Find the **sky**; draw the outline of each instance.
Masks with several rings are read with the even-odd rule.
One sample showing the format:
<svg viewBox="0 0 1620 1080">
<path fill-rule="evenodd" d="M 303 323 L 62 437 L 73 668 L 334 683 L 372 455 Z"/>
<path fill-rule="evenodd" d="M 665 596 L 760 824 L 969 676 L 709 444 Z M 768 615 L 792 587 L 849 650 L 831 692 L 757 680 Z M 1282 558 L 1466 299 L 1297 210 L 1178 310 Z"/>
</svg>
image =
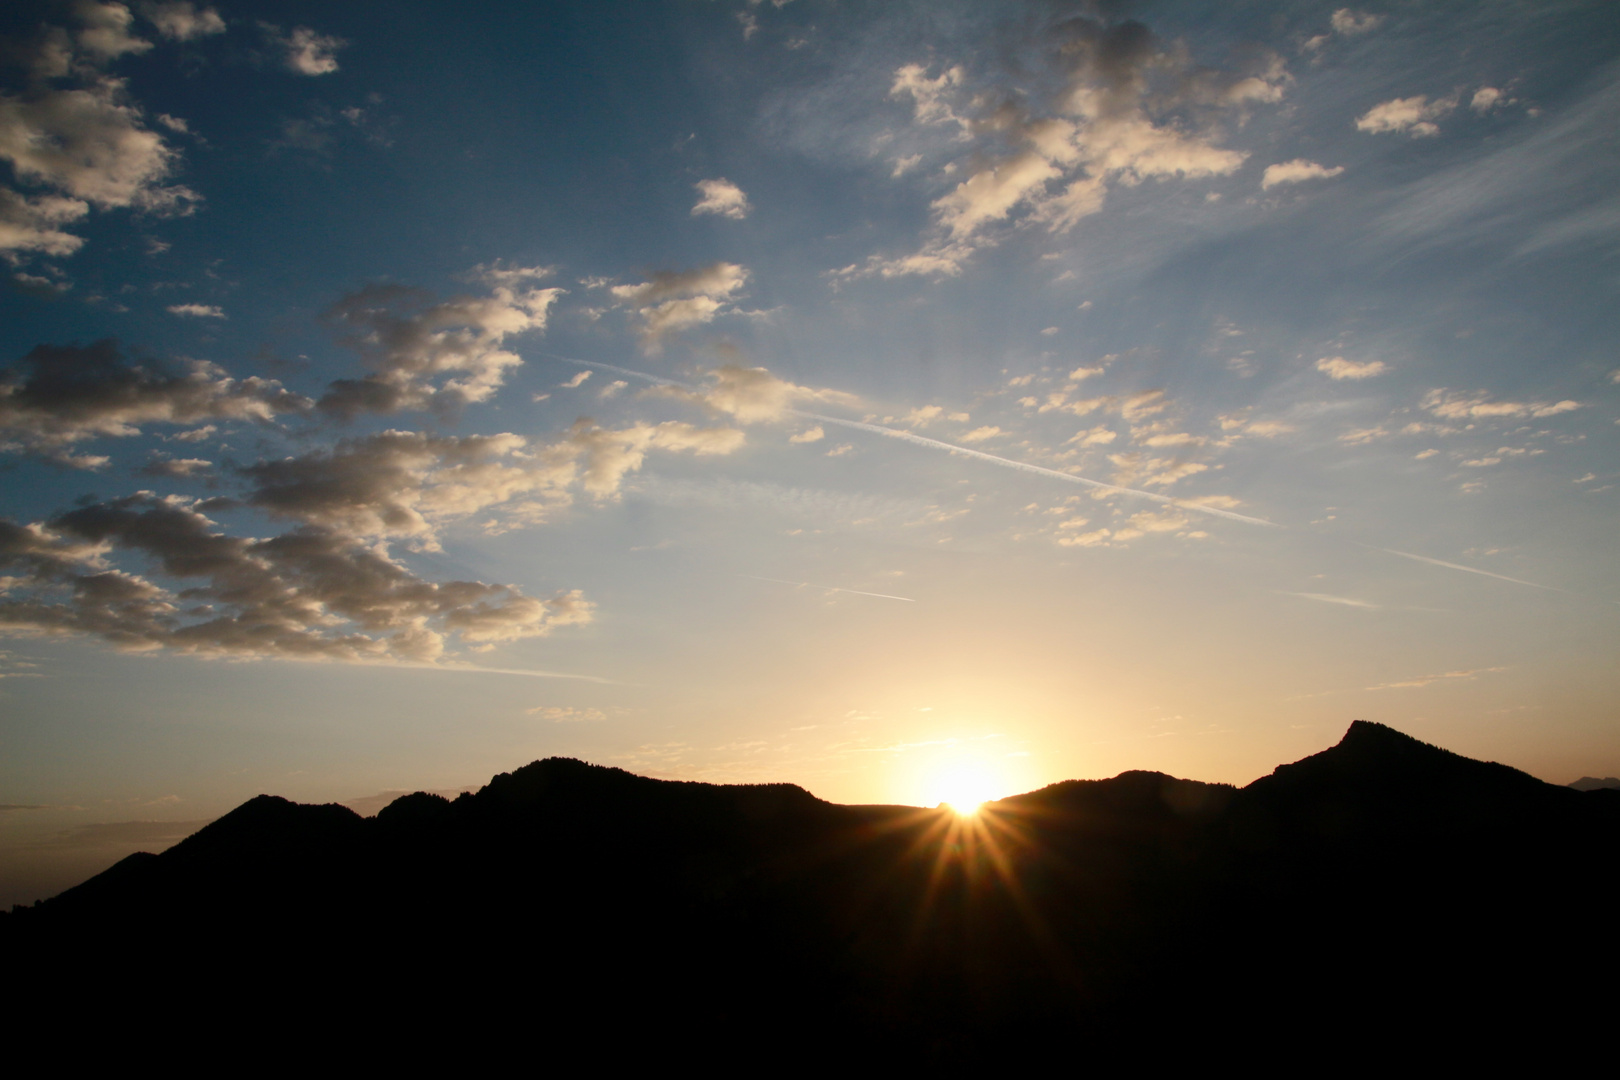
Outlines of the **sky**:
<svg viewBox="0 0 1620 1080">
<path fill-rule="evenodd" d="M 1239 785 L 1333 743 L 1359 718 L 1559 783 L 1620 774 L 1620 354 L 1620 9 L 1609 3 L 1003 3 L 699 0 L 603 4 L 359 5 L 77 1 L 7 5 L 0 25 L 0 905 L 48 896 L 138 849 L 157 850 L 261 791 L 374 812 L 393 792 L 463 790 L 540 757 L 565 755 L 667 779 L 797 783 L 832 801 L 928 804 L 1141 768 Z"/>
</svg>

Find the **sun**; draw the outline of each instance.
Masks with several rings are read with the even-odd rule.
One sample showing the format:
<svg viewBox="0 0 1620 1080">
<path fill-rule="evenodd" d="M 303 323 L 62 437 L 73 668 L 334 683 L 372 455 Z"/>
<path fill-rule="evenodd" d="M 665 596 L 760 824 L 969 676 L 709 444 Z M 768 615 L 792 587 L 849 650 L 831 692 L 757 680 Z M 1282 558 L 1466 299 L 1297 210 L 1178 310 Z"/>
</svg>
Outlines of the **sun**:
<svg viewBox="0 0 1620 1080">
<path fill-rule="evenodd" d="M 947 805 L 961 817 L 973 817 L 985 802 L 992 800 L 997 794 L 997 776 L 980 761 L 954 761 L 944 765 L 930 778 L 929 786 L 940 803 Z"/>
</svg>

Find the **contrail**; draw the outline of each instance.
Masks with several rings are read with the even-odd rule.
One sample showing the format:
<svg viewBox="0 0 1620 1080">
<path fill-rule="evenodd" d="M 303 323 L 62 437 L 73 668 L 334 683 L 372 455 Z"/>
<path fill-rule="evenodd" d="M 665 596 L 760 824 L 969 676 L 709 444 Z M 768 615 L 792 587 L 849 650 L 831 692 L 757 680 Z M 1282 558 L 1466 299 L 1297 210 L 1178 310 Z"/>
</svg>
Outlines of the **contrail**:
<svg viewBox="0 0 1620 1080">
<path fill-rule="evenodd" d="M 736 576 L 756 580 L 790 585 L 798 587 L 808 587 L 833 592 L 842 592 L 872 597 L 889 599 L 907 602 L 916 602 L 914 599 L 885 594 L 817 584 L 764 577 L 747 574 L 737 574 Z"/>
<path fill-rule="evenodd" d="M 846 428 L 863 431 L 1025 472 L 1095 489 L 1142 498 L 1183 509 L 1249 524 L 1275 528 L 1283 527 L 1273 522 L 1160 494 L 1103 482 L 1003 457 L 879 425 L 794 410 L 785 410 L 789 415 Z M 677 381 L 601 362 L 584 360 L 546 353 L 548 357 L 579 366 L 595 368 L 657 384 L 699 392 L 699 388 Z"/>
<path fill-rule="evenodd" d="M 1273 522 L 1160 494 L 1103 482 L 999 456 L 883 426 L 789 409 L 790 414 L 807 419 L 877 434 L 929 448 L 942 450 L 1020 471 L 1077 484 L 1085 487 L 1138 497 L 1184 509 L 1250 524 L 1274 528 L 1282 527 Z"/>
<path fill-rule="evenodd" d="M 988 463 L 1089 488 L 1137 497 L 1187 510 L 1249 524 L 1273 528 L 1286 528 L 1274 522 L 1161 494 L 1107 483 L 1031 464 L 884 426 L 795 410 L 787 410 L 788 414 L 813 421 L 866 432 Z M 1389 554 L 1440 567 L 1479 575 L 1521 585 L 1569 595 L 1583 595 L 1569 590 L 1527 581 L 1475 568 L 1398 550 L 1362 545 Z M 614 365 L 543 353 L 550 358 L 578 366 L 599 369 L 657 384 L 701 392 L 689 384 Z"/>
<path fill-rule="evenodd" d="M 1545 585 L 1511 577 L 1484 570 L 1420 555 L 1386 548 L 1373 548 L 1379 551 L 1436 566 L 1466 572 L 1525 586 L 1572 595 L 1578 595 L 1566 589 Z"/>
<path fill-rule="evenodd" d="M 507 669 L 483 667 L 474 665 L 417 663 L 373 661 L 361 661 L 360 666 L 457 673 L 509 675 L 548 679 L 571 679 L 611 685 L 614 681 L 598 676 L 525 669 Z"/>
</svg>

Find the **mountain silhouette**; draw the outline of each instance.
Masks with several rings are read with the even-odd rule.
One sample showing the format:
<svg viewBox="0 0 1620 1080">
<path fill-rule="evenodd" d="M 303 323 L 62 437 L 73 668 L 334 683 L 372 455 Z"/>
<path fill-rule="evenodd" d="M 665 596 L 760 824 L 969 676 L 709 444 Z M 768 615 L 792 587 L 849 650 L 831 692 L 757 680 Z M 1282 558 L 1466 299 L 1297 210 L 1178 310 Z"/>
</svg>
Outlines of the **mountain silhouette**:
<svg viewBox="0 0 1620 1080">
<path fill-rule="evenodd" d="M 1551 1039 L 1566 1047 L 1605 1029 L 1608 996 L 1589 991 L 1585 975 L 1611 969 L 1620 791 L 1556 787 L 1505 766 L 1466 759 L 1373 723 L 1356 722 L 1337 745 L 1237 789 L 1146 772 L 1058 784 L 991 804 L 967 822 L 946 810 L 829 804 L 792 785 L 720 785 L 654 780 L 569 759 L 538 760 L 453 800 L 422 792 L 397 799 L 373 817 L 259 795 L 160 855 L 138 854 L 59 896 L 0 918 L 0 943 L 31 1008 L 82 997 L 84 986 L 140 986 L 139 1002 L 118 994 L 120 1024 L 183 1001 L 187 1017 L 248 1039 L 374 1046 L 385 1057 L 465 1052 L 464 1045 L 588 1046 L 620 1060 L 697 1059 L 762 1067 L 893 1062 L 956 1067 L 1045 1062 L 1084 1051 L 1086 1060 L 1199 1058 L 1274 1050 L 1293 1039 L 1345 1043 L 1344 1054 Z"/>
</svg>

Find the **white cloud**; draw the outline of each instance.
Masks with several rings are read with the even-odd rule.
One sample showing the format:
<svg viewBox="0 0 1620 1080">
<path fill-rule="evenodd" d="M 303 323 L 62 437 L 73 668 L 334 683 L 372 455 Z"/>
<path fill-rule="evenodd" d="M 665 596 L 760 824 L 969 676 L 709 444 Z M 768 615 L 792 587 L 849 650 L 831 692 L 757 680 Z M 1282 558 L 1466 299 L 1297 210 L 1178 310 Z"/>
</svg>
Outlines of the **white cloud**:
<svg viewBox="0 0 1620 1080">
<path fill-rule="evenodd" d="M 1365 687 L 1364 689 L 1371 691 L 1402 688 L 1421 688 L 1439 682 L 1455 680 L 1471 680 L 1479 674 L 1490 673 L 1498 673 L 1509 669 L 1499 666 L 1477 669 L 1459 670 L 1436 674 L 1422 676 L 1410 679 Z"/>
<path fill-rule="evenodd" d="M 527 714 L 553 722 L 599 722 L 606 719 L 606 714 L 599 708 L 581 708 L 557 706 L 541 706 L 526 710 Z"/>
<path fill-rule="evenodd" d="M 1288 595 L 1320 602 L 1352 607 L 1367 610 L 1375 610 L 1379 608 L 1378 604 L 1360 600 L 1327 594 L 1303 592 L 1289 592 Z"/>
<path fill-rule="evenodd" d="M 80 49 L 95 61 L 105 63 L 127 54 L 141 54 L 153 48 L 150 42 L 130 34 L 133 16 L 127 6 L 119 3 L 102 3 L 95 0 L 77 0 L 72 6 L 73 13 L 83 27 L 74 38 Z"/>
<path fill-rule="evenodd" d="M 219 306 L 194 303 L 188 303 L 167 306 L 166 310 L 172 314 L 183 317 L 225 319 L 226 315 Z"/>
<path fill-rule="evenodd" d="M 148 424 L 186 425 L 209 420 L 271 420 L 275 415 L 307 411 L 311 402 L 282 388 L 280 383 L 255 377 L 236 381 L 212 363 L 193 361 L 181 375 L 127 362 L 110 339 L 84 347 L 43 345 L 35 348 L 14 367 L 0 372 L 0 450 L 41 453 L 61 459 L 68 446 L 93 437 L 134 437 Z"/>
<path fill-rule="evenodd" d="M 1264 171 L 1261 184 L 1263 191 L 1279 185 L 1298 183 L 1310 180 L 1334 178 L 1344 172 L 1344 166 L 1327 167 L 1305 159 L 1295 159 L 1287 162 L 1270 165 Z"/>
<path fill-rule="evenodd" d="M 592 373 L 590 370 L 582 370 L 563 383 L 559 384 L 559 388 L 574 389 L 578 388 L 591 377 Z"/>
<path fill-rule="evenodd" d="M 1430 101 L 1424 94 L 1412 97 L 1391 100 L 1375 106 L 1355 121 L 1356 129 L 1371 133 L 1406 133 L 1414 137 L 1425 137 L 1438 135 L 1440 129 L 1434 121 L 1448 114 L 1456 108 L 1457 100 L 1453 97 Z"/>
<path fill-rule="evenodd" d="M 1491 87 L 1480 87 L 1473 95 L 1470 101 L 1470 107 L 1475 111 L 1482 114 L 1489 111 L 1504 101 L 1504 95 L 1499 89 Z"/>
<path fill-rule="evenodd" d="M 1104 426 L 1098 426 L 1087 430 L 1081 431 L 1066 441 L 1066 445 L 1073 445 L 1084 447 L 1112 444 L 1117 436 L 1116 432 Z"/>
<path fill-rule="evenodd" d="M 1337 356 L 1320 358 L 1313 367 L 1335 380 L 1361 380 L 1387 373 L 1390 367 L 1381 360 L 1358 362 Z"/>
<path fill-rule="evenodd" d="M 1117 467 L 1112 482 L 1121 486 L 1155 486 L 1168 487 L 1187 477 L 1209 470 L 1209 466 L 1199 462 L 1153 457 L 1137 452 L 1109 455 L 1109 460 Z"/>
<path fill-rule="evenodd" d="M 378 546 L 358 546 L 342 536 L 311 526 L 266 540 L 227 536 L 188 500 L 141 494 L 80 507 L 46 522 L 21 526 L 0 520 L 0 567 L 14 571 L 0 600 L 0 625 L 17 632 L 96 635 L 125 650 L 167 649 L 210 655 L 271 656 L 308 659 L 436 661 L 452 635 L 471 645 L 546 635 L 556 628 L 591 621 L 593 605 L 574 589 L 540 601 L 514 588 L 473 581 L 430 582 L 418 577 Z M 109 560 L 119 556 L 144 559 L 160 575 L 187 584 L 183 596 L 152 580 L 117 568 Z"/>
<path fill-rule="evenodd" d="M 789 442 L 796 444 L 805 444 L 821 441 L 825 436 L 824 428 L 819 424 L 789 437 Z"/>
<path fill-rule="evenodd" d="M 922 124 L 955 123 L 966 129 L 971 125 L 956 115 L 950 103 L 950 96 L 962 86 L 965 80 L 965 70 L 959 66 L 948 68 L 937 77 L 929 78 L 923 65 L 912 63 L 897 69 L 888 95 L 893 99 L 908 97 L 913 101 L 915 121 Z"/>
<path fill-rule="evenodd" d="M 125 83 L 101 69 L 125 55 L 147 51 L 152 44 L 129 34 L 132 16 L 125 5 L 82 0 L 70 9 L 81 27 L 74 35 L 50 26 L 30 45 L 18 48 L 15 56 L 29 77 L 21 93 L 0 93 L 0 160 L 9 164 L 18 187 L 46 189 L 35 193 L 0 185 L 0 253 L 73 254 L 84 242 L 61 227 L 85 217 L 90 209 L 135 208 L 154 213 L 189 214 L 199 196 L 185 187 L 164 184 L 177 165 L 178 153 L 146 125 L 143 110 L 128 97 Z"/>
<path fill-rule="evenodd" d="M 967 443 L 982 442 L 1002 434 L 1002 430 L 997 426 L 981 426 L 961 435 L 961 441 Z"/>
<path fill-rule="evenodd" d="M 339 68 L 335 53 L 348 44 L 341 38 L 322 34 L 308 27 L 295 27 L 287 36 L 282 36 L 278 28 L 261 23 L 261 27 L 274 44 L 283 50 L 283 65 L 290 71 L 307 76 L 318 76 L 337 72 Z"/>
<path fill-rule="evenodd" d="M 708 323 L 724 311 L 745 285 L 749 275 L 746 268 L 734 263 L 717 262 L 706 267 L 682 272 L 662 272 L 643 283 L 610 287 L 610 292 L 616 303 L 634 310 L 641 320 L 643 346 L 647 352 L 658 352 L 668 334 Z"/>
<path fill-rule="evenodd" d="M 328 311 L 327 317 L 343 330 L 342 340 L 359 351 L 375 370 L 363 378 L 335 380 L 319 403 L 323 410 L 345 418 L 364 412 L 386 413 L 406 409 L 433 409 L 444 413 L 489 399 L 503 384 L 507 370 L 522 364 L 520 356 L 502 347 L 508 337 L 545 328 L 550 307 L 563 289 L 521 289 L 508 284 L 495 284 L 487 296 L 468 296 L 433 304 L 419 292 L 396 286 L 371 286 L 343 298 Z"/>
<path fill-rule="evenodd" d="M 226 26 L 216 9 L 209 7 L 198 9 L 196 5 L 186 0 L 174 0 L 174 2 L 147 2 L 140 6 L 141 14 L 153 24 L 162 36 L 179 41 L 188 41 L 225 32 Z"/>
<path fill-rule="evenodd" d="M 51 195 L 27 197 L 8 188 L 0 187 L 0 253 L 26 252 L 58 257 L 71 255 L 84 244 L 83 238 L 64 231 L 57 227 L 87 216 L 90 207 L 85 201 Z"/>
<path fill-rule="evenodd" d="M 188 478 L 210 469 L 213 463 L 209 460 L 193 458 L 180 459 L 168 458 L 157 458 L 142 467 L 139 471 L 142 475 L 167 478 Z"/>
<path fill-rule="evenodd" d="M 1556 402 L 1532 402 L 1492 401 L 1483 393 L 1467 394 L 1439 388 L 1428 392 L 1422 401 L 1422 407 L 1436 416 L 1447 419 L 1518 418 L 1524 417 L 1545 418 L 1581 408 L 1581 403 L 1568 399 Z"/>
<path fill-rule="evenodd" d="M 731 416 L 743 424 L 777 421 L 787 416 L 796 403 L 819 402 L 852 405 L 859 401 L 854 396 L 838 391 L 800 386 L 779 378 L 763 367 L 747 368 L 735 365 L 725 365 L 704 374 L 708 385 L 695 389 L 667 386 L 657 387 L 647 393 L 692 402 Z"/>
<path fill-rule="evenodd" d="M 928 405 L 915 408 L 901 418 L 901 422 L 911 427 L 924 427 L 944 414 L 944 408 L 938 405 Z"/>
<path fill-rule="evenodd" d="M 728 454 L 744 444 L 743 432 L 727 428 L 700 428 L 677 422 L 605 430 L 587 419 L 576 422 L 560 440 L 538 444 L 515 434 L 451 437 L 390 430 L 362 438 L 342 440 L 331 450 L 263 462 L 238 470 L 251 486 L 246 502 L 272 516 L 319 528 L 357 543 L 390 538 L 409 539 L 418 549 L 437 550 L 440 531 L 447 525 L 479 516 L 486 531 L 501 532 L 511 524 L 531 524 L 570 503 L 576 486 L 597 499 L 616 498 L 625 477 L 641 467 L 649 451 L 688 451 L 701 455 Z"/>
<path fill-rule="evenodd" d="M 1057 539 L 1057 543 L 1062 546 L 1070 546 L 1091 547 L 1104 545 L 1112 534 L 1110 529 L 1102 528 L 1097 530 L 1081 534 L 1071 535 L 1060 535 Z"/>
<path fill-rule="evenodd" d="M 700 180 L 695 185 L 701 196 L 700 201 L 690 210 L 693 216 L 711 214 L 738 220 L 745 219 L 752 208 L 745 194 L 738 186 L 723 178 L 708 180 Z"/>
<path fill-rule="evenodd" d="M 1346 7 L 1334 11 L 1331 17 L 1331 25 L 1334 32 L 1348 36 L 1359 35 L 1373 30 L 1385 20 L 1383 15 L 1356 12 Z"/>
<path fill-rule="evenodd" d="M 1110 187 L 1172 177 L 1193 178 L 1231 174 L 1247 154 L 1219 147 L 1215 115 L 1239 113 L 1253 104 L 1279 101 L 1289 77 L 1276 56 L 1265 56 L 1244 71 L 1226 72 L 1196 67 L 1179 48 L 1161 44 L 1137 22 L 1107 25 L 1079 16 L 1049 32 L 1065 83 L 1057 94 L 992 92 L 969 93 L 965 69 L 954 65 L 931 77 L 928 67 L 914 63 L 897 68 L 889 96 L 911 100 L 917 125 L 954 127 L 957 138 L 970 145 L 966 178 L 932 202 L 933 224 L 920 251 L 895 257 L 874 256 L 834 272 L 834 278 L 955 275 L 978 248 L 997 241 L 993 228 L 1016 219 L 1060 234 L 1101 209 Z"/>
</svg>

